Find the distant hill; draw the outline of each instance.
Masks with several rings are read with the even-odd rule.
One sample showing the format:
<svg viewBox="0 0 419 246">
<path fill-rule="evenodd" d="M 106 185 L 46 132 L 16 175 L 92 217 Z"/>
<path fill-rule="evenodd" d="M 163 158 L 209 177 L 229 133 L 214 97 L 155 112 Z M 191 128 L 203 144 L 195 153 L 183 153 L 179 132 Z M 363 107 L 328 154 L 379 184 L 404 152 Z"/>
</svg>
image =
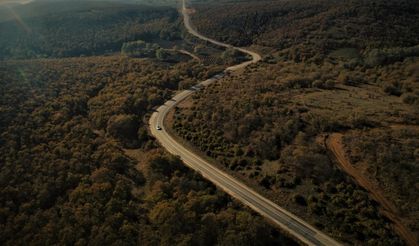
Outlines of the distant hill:
<svg viewBox="0 0 419 246">
<path fill-rule="evenodd" d="M 316 55 L 323 55 L 336 49 L 349 47 L 361 50 L 374 48 L 407 47 L 419 44 L 419 4 L 416 0 L 388 1 L 381 0 L 367 1 L 356 0 L 346 1 L 323 0 L 315 1 L 291 0 L 280 1 L 276 0 L 262 0 L 260 1 L 210 1 L 209 5 L 202 1 L 195 1 L 193 7 L 197 10 L 193 18 L 193 22 L 200 31 L 217 39 L 238 45 L 245 45 L 256 44 L 281 49 L 295 47 L 300 54 L 296 54 L 301 59 L 312 57 Z"/>
<path fill-rule="evenodd" d="M 251 0 L 243 1 L 225 0 L 195 1 L 191 4 L 192 22 L 199 31 L 215 39 L 256 50 L 264 57 L 262 61 L 223 78 L 195 94 L 191 100 L 179 105 L 173 117 L 173 130 L 216 164 L 257 190 L 263 190 L 268 197 L 343 243 L 350 245 L 407 245 L 416 245 L 418 235 L 419 159 L 418 144 L 419 128 L 419 6 L 417 0 L 388 1 L 338 0 Z M 341 166 L 354 168 L 352 173 Z"/>
<path fill-rule="evenodd" d="M 56 2 L 46 1 L 37 1 L 29 4 L 3 9 L 7 14 L 1 15 L 0 22 L 0 57 L 4 59 L 9 58 L 61 57 L 100 54 L 119 51 L 123 42 L 139 39 L 147 40 L 157 37 L 162 33 L 172 33 L 176 31 L 177 20 L 179 16 L 176 8 L 127 4 L 112 2 L 86 1 L 60 1 Z"/>
</svg>

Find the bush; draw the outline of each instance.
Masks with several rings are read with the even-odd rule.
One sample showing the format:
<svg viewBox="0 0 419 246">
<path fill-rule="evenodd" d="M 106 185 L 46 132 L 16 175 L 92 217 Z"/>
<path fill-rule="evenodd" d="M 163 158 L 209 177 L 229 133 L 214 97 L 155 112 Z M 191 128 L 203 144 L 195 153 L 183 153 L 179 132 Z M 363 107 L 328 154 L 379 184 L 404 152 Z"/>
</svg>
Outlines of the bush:
<svg viewBox="0 0 419 246">
<path fill-rule="evenodd" d="M 138 143 L 138 133 L 139 125 L 137 117 L 134 115 L 128 115 L 123 114 L 117 115 L 111 117 L 108 122 L 107 127 L 107 133 L 111 136 L 122 142 L 126 147 L 135 147 Z"/>
<path fill-rule="evenodd" d="M 156 44 L 153 44 L 147 43 L 141 40 L 131 42 L 127 42 L 122 45 L 121 52 L 123 54 L 130 57 L 148 57 L 153 58 L 157 56 L 155 55 L 161 55 L 159 56 L 163 57 L 163 53 L 157 51 L 161 50 L 160 46 Z"/>
<path fill-rule="evenodd" d="M 312 84 L 313 87 L 316 88 L 324 88 L 324 82 L 320 80 L 315 80 Z"/>
<path fill-rule="evenodd" d="M 292 89 L 309 88 L 310 88 L 312 84 L 312 80 L 308 78 L 290 78 L 292 79 L 288 79 L 285 83 L 285 86 L 288 88 Z"/>
<path fill-rule="evenodd" d="M 392 83 L 389 83 L 385 84 L 383 89 L 385 93 L 386 93 L 390 95 L 399 96 L 403 93 L 401 93 L 401 88 L 396 84 Z"/>
<path fill-rule="evenodd" d="M 327 89 L 333 89 L 335 86 L 335 82 L 332 80 L 327 80 L 324 85 L 324 88 Z"/>
<path fill-rule="evenodd" d="M 419 45 L 411 47 L 402 47 L 387 49 L 380 50 L 378 49 L 374 49 L 372 50 L 368 53 L 367 54 L 365 58 L 365 64 L 371 67 L 379 66 L 400 61 L 408 57 L 417 56 L 419 55 Z"/>
<path fill-rule="evenodd" d="M 293 200 L 298 204 L 302 206 L 307 206 L 307 202 L 305 198 L 301 195 L 300 194 L 296 194 L 295 196 L 294 194 Z"/>
<path fill-rule="evenodd" d="M 157 48 L 155 52 L 155 56 L 158 60 L 162 60 L 163 61 L 168 59 L 170 55 L 170 54 L 167 50 L 160 48 L 158 50 Z"/>
<path fill-rule="evenodd" d="M 221 58 L 224 59 L 228 59 L 233 58 L 233 59 L 241 56 L 243 54 L 237 50 L 232 48 L 228 48 L 221 54 Z"/>
<path fill-rule="evenodd" d="M 377 49 L 373 49 L 366 55 L 365 60 L 364 59 L 366 65 L 373 67 L 383 65 L 386 59 L 385 55 L 383 51 Z"/>
<path fill-rule="evenodd" d="M 332 80 L 329 79 L 325 81 L 317 80 L 316 80 L 312 83 L 312 87 L 316 88 L 327 89 L 332 89 L 334 88 L 336 83 Z"/>
<path fill-rule="evenodd" d="M 411 93 L 405 93 L 407 94 L 403 94 L 402 99 L 404 103 L 412 105 L 416 103 L 415 102 L 419 101 L 417 96 Z"/>
<path fill-rule="evenodd" d="M 259 182 L 260 184 L 261 185 L 267 189 L 270 189 L 272 184 L 274 183 L 274 181 L 275 177 L 274 177 L 267 175 Z"/>
</svg>

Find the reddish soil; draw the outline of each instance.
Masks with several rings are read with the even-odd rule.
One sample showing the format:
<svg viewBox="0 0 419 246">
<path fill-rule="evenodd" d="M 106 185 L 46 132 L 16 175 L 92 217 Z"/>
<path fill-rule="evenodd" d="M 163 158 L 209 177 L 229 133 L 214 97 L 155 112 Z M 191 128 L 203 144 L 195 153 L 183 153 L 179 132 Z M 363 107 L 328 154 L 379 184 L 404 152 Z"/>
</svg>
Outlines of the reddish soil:
<svg viewBox="0 0 419 246">
<path fill-rule="evenodd" d="M 354 178 L 357 183 L 362 187 L 367 190 L 373 199 L 381 205 L 381 212 L 389 219 L 393 222 L 395 230 L 405 241 L 409 246 L 418 246 L 418 241 L 415 236 L 406 226 L 402 224 L 402 218 L 398 214 L 396 207 L 383 195 L 384 193 L 382 189 L 372 182 L 365 177 L 362 173 L 352 166 L 345 154 L 342 142 L 343 135 L 339 133 L 334 133 L 327 137 L 325 142 L 327 147 L 334 155 L 341 169 Z"/>
</svg>

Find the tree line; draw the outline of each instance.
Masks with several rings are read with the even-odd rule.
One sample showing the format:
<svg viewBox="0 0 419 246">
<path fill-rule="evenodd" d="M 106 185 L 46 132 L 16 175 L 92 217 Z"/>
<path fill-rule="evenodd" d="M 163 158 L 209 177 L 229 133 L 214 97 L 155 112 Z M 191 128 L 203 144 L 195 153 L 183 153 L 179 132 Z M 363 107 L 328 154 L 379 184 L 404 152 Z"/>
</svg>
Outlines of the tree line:
<svg viewBox="0 0 419 246">
<path fill-rule="evenodd" d="M 28 7 L 39 9 L 39 13 L 35 15 L 25 9 L 13 9 L 21 20 L 8 19 L 0 23 L 0 55 L 1 59 L 12 58 L 18 59 L 31 58 L 66 57 L 97 55 L 119 52 L 124 42 L 140 39 L 148 40 L 157 39 L 175 40 L 180 38 L 180 32 L 178 26 L 178 13 L 175 8 L 167 7 L 156 7 L 110 3 L 84 3 L 75 1 L 70 7 L 68 2 L 48 3 L 37 3 Z"/>
</svg>

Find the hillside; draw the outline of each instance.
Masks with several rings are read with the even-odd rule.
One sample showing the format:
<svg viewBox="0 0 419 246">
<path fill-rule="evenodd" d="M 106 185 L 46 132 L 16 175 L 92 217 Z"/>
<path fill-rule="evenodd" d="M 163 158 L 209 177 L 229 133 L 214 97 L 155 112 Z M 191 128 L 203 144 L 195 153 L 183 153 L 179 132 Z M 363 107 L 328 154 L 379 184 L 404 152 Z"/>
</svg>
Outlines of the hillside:
<svg viewBox="0 0 419 246">
<path fill-rule="evenodd" d="M 158 38 L 173 40 L 180 38 L 180 31 L 178 27 L 178 14 L 176 9 L 167 7 L 156 7 L 136 5 L 130 5 L 108 2 L 86 2 L 77 1 L 73 2 L 61 1 L 54 3 L 40 1 L 7 10 L 5 15 L 0 19 L 0 58 L 33 58 L 56 57 L 67 57 L 85 55 L 95 55 L 119 52 L 121 47 L 124 42 L 140 39 L 147 40 Z"/>
<path fill-rule="evenodd" d="M 387 1 L 337 0 L 191 0 L 189 12 L 198 30 L 209 37 L 260 52 L 262 61 L 235 72 L 222 72 L 224 68 L 250 59 L 231 47 L 221 48 L 193 36 L 184 29 L 176 1 L 162 0 L 83 1 L 79 0 L 36 0 L 26 4 L 0 5 L 0 241 L 5 245 L 97 245 L 298 245 L 295 241 L 267 221 L 185 166 L 178 157 L 169 155 L 151 135 L 148 123 L 151 114 L 181 90 L 194 90 L 193 96 L 177 105 L 164 126 L 183 145 L 279 205 L 340 242 L 349 245 L 415 245 L 419 237 L 419 142 L 419 7 L 416 0 Z M 222 78 L 204 89 L 192 86 L 213 76 Z"/>
<path fill-rule="evenodd" d="M 172 68 L 146 61 L 116 57 L 93 57 L 55 60 L 35 60 L 0 63 L 1 87 L 2 95 L 0 99 L 1 111 L 0 164 L 1 230 L 0 238 L 5 245 L 15 245 L 30 241 L 37 244 L 113 244 L 168 244 L 192 243 L 253 245 L 257 242 L 261 244 L 289 245 L 291 241 L 280 235 L 259 217 L 244 209 L 202 178 L 185 168 L 179 160 L 165 154 L 147 134 L 142 118 L 153 106 L 161 103 L 170 94 L 171 82 L 174 86 L 178 81 L 150 80 L 167 76 L 188 77 L 186 70 L 190 64 L 181 64 Z M 128 157 L 122 146 L 137 149 L 127 151 Z"/>
<path fill-rule="evenodd" d="M 305 90 L 297 83 L 308 83 L 301 79 L 290 79 L 285 72 L 296 73 L 304 73 L 304 66 L 293 67 L 289 64 L 263 65 L 236 76 L 223 80 L 198 94 L 176 112 L 173 127 L 177 133 L 225 168 L 251 185 L 264 191 L 268 196 L 322 228 L 348 242 L 361 242 L 366 239 L 382 244 L 391 242 L 395 236 L 391 234 L 391 225 L 380 214 L 375 202 L 343 172 L 334 165 L 330 155 L 318 139 L 328 132 L 367 129 L 375 127 L 384 127 L 394 122 L 401 124 L 417 124 L 417 114 L 411 106 L 405 104 L 396 97 L 387 95 L 375 86 L 365 86 L 355 87 L 336 84 L 330 90 L 309 86 Z M 405 217 L 415 216 L 416 207 L 413 203 L 409 213 L 403 213 Z M 411 190 L 411 195 L 417 194 L 416 190 Z M 418 168 L 412 163 L 412 168 Z M 384 232 L 381 228 L 389 229 Z M 392 163 L 399 163 L 397 159 Z M 388 195 L 394 198 L 393 193 Z"/>
<path fill-rule="evenodd" d="M 0 162 L 0 241 L 5 245 L 92 245 L 295 245 L 295 242 L 282 234 L 263 219 L 238 203 L 197 174 L 186 168 L 178 158 L 168 155 L 147 132 L 146 119 L 155 107 L 163 103 L 178 89 L 187 88 L 197 81 L 203 80 L 222 69 L 223 62 L 199 62 L 220 56 L 224 52 L 189 39 L 181 40 L 177 9 L 98 2 L 57 2 L 56 4 L 38 1 L 15 10 L 20 18 L 0 22 L 1 57 L 0 66 Z M 181 49 L 193 51 L 196 44 L 201 52 L 196 59 Z"/>
<path fill-rule="evenodd" d="M 252 44 L 270 47 L 279 50 L 287 49 L 288 56 L 297 61 L 303 61 L 309 59 L 320 60 L 334 51 L 343 48 L 351 48 L 355 50 L 352 55 L 363 54 L 374 48 L 409 47 L 418 45 L 419 33 L 419 25 L 417 21 L 419 17 L 419 8 L 415 0 L 391 1 L 376 0 L 367 2 L 358 0 L 342 1 L 321 0 L 308 2 L 299 0 L 295 1 L 264 0 L 258 1 L 210 1 L 210 5 L 199 1 L 192 6 L 197 10 L 193 16 L 193 22 L 199 31 L 205 34 L 228 43 L 244 46 Z"/>
<path fill-rule="evenodd" d="M 366 242 L 372 245 L 403 245 L 404 241 L 413 246 L 419 235 L 417 224 L 419 208 L 416 204 L 419 193 L 415 179 L 419 168 L 415 138 L 418 122 L 419 89 L 418 30 L 419 10 L 413 1 L 322 1 L 309 2 L 298 1 L 229 1 L 193 2 L 193 21 L 199 30 L 214 38 L 239 45 L 247 45 L 263 54 L 264 61 L 241 72 L 230 75 L 196 94 L 177 108 L 171 121 L 173 130 L 199 152 L 211 158 L 214 164 L 234 175 L 280 204 L 343 242 L 360 245 Z M 353 177 L 342 169 L 337 158 L 325 141 L 334 133 L 342 133 L 345 158 L 367 179 L 379 188 L 381 196 L 391 203 L 394 210 L 390 211 Z"/>
</svg>

